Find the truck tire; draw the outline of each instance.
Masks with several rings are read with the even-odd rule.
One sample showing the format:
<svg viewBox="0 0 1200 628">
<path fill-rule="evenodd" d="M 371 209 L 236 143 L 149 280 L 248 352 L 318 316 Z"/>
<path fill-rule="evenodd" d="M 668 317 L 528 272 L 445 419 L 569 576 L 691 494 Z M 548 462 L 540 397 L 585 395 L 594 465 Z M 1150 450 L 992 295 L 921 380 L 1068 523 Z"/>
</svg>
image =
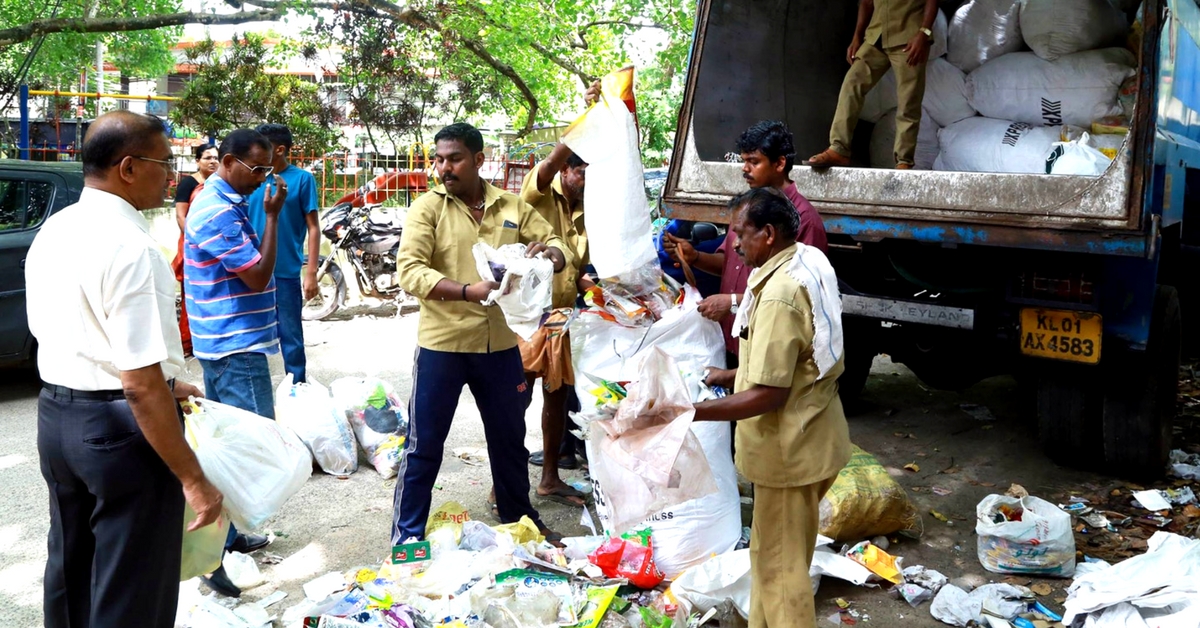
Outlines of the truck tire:
<svg viewBox="0 0 1200 628">
<path fill-rule="evenodd" d="M 302 311 L 302 320 L 322 320 L 337 311 L 346 298 L 347 286 L 341 268 L 334 262 L 325 267 L 325 257 L 321 256 L 319 263 L 324 269 L 317 277 L 318 296 L 304 304 Z"/>
<path fill-rule="evenodd" d="M 879 325 L 878 321 L 845 316 L 843 329 L 844 371 L 838 379 L 839 394 L 844 407 L 851 412 L 856 412 L 861 406 L 861 397 L 875 357 L 879 354 L 876 330 Z"/>
<path fill-rule="evenodd" d="M 1122 355 L 1120 361 L 1112 361 L 1104 396 L 1103 429 L 1106 462 L 1114 474 L 1138 480 L 1159 479 L 1165 473 L 1170 450 L 1173 424 L 1177 409 L 1178 382 L 1183 332 L 1181 310 L 1176 288 L 1160 285 L 1157 289 L 1146 351 Z"/>
<path fill-rule="evenodd" d="M 1037 377 L 1036 390 L 1036 401 L 1039 435 L 1044 453 L 1057 464 L 1071 468 L 1097 470 L 1104 467 L 1104 452 L 1102 427 L 1103 395 L 1100 368 L 1043 364 Z"/>
</svg>

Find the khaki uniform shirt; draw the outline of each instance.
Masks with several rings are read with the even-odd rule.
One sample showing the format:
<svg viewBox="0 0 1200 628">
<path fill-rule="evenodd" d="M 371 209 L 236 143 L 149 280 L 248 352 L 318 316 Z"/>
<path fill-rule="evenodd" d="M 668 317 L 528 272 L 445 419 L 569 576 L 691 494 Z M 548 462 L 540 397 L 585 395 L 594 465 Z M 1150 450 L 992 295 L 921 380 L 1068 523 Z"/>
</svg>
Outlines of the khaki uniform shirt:
<svg viewBox="0 0 1200 628">
<path fill-rule="evenodd" d="M 916 34 L 922 26 L 925 4 L 924 0 L 874 0 L 874 10 L 865 34 L 864 45 L 877 45 L 884 49 L 906 45 Z"/>
<path fill-rule="evenodd" d="M 588 262 L 587 238 L 584 222 L 584 211 L 582 198 L 578 202 L 573 212 L 562 190 L 561 173 L 555 175 L 548 191 L 544 193 L 538 190 L 537 183 L 538 173 L 543 163 L 539 163 L 527 174 L 522 183 L 521 198 L 535 209 L 551 226 L 554 234 L 564 240 L 571 249 L 572 262 L 555 276 L 553 294 L 553 308 L 571 308 L 575 305 L 578 292 L 577 281 Z"/>
<path fill-rule="evenodd" d="M 553 234 L 550 224 L 516 195 L 504 191 L 485 182 L 485 207 L 481 223 L 476 223 L 467 206 L 440 186 L 423 195 L 412 204 L 407 215 L 397 259 L 399 282 L 403 289 L 419 299 L 421 309 L 418 330 L 418 346 L 437 351 L 468 353 L 486 353 L 506 350 L 516 346 L 516 336 L 507 325 L 500 307 L 485 307 L 476 302 L 429 300 L 428 295 L 444 277 L 468 286 L 481 280 L 472 251 L 473 244 L 482 241 L 495 248 L 506 244 L 539 242 L 562 250 L 568 267 L 573 263 L 570 247 Z"/>
<path fill-rule="evenodd" d="M 841 360 L 824 379 L 817 380 L 818 368 L 812 357 L 813 324 L 811 300 L 806 290 L 786 273 L 785 268 L 795 255 L 797 249 L 793 246 L 778 254 L 750 277 L 749 287 L 755 298 L 747 332 L 740 345 L 740 361 L 734 389 L 738 393 L 756 385 L 789 388 L 788 402 L 778 410 L 738 423 L 736 431 L 736 461 L 739 471 L 753 483 L 776 488 L 789 488 L 811 484 L 836 476 L 850 458 L 851 447 L 836 380 L 845 368 Z"/>
</svg>

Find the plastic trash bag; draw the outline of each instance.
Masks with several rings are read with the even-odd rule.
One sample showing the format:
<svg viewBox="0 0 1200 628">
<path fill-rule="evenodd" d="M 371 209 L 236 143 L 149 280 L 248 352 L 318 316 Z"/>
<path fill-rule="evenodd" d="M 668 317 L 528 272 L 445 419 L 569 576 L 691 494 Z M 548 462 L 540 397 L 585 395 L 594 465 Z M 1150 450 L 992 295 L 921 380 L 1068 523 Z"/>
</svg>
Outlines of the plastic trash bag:
<svg viewBox="0 0 1200 628">
<path fill-rule="evenodd" d="M 408 431 L 408 421 L 403 410 L 403 404 L 390 385 L 380 379 L 346 377 L 331 383 L 331 390 L 336 404 L 344 413 L 364 453 L 380 475 L 387 479 L 396 476 L 401 461 Z"/>
<path fill-rule="evenodd" d="M 256 529 L 277 512 L 287 500 L 303 486 L 311 474 L 313 461 L 308 449 L 294 432 L 276 422 L 246 411 L 205 399 L 195 399 L 191 402 L 198 409 L 185 417 L 186 436 L 206 477 L 224 496 L 224 505 L 233 523 L 244 532 Z"/>
<path fill-rule="evenodd" d="M 836 540 L 848 541 L 905 531 L 909 536 L 919 536 L 923 530 L 922 520 L 907 495 L 907 491 L 894 480 L 873 455 L 856 446 L 852 446 L 852 454 L 848 463 L 839 473 L 834 483 L 819 503 L 820 533 Z"/>
<path fill-rule="evenodd" d="M 934 164 L 934 169 L 944 171 L 1044 174 L 1046 158 L 1055 142 L 1061 141 L 1061 127 L 1035 126 L 1027 123 L 979 117 L 966 119 L 942 129 L 939 134 L 940 152 Z"/>
<path fill-rule="evenodd" d="M 645 194 L 638 131 L 634 114 L 634 69 L 630 66 L 602 78 L 600 99 L 568 127 L 561 140 L 589 165 L 584 200 L 588 207 L 605 209 L 585 213 L 585 224 L 589 241 L 590 259 L 600 278 L 616 278 L 619 283 L 631 283 L 621 278 L 645 266 L 657 264 L 648 203 Z"/>
<path fill-rule="evenodd" d="M 293 376 L 289 372 L 276 390 L 276 416 L 279 423 L 293 430 L 309 449 L 321 469 L 330 475 L 347 476 L 358 469 L 358 458 L 354 435 L 343 411 L 338 409 L 328 390 L 310 377 L 307 383 L 293 384 Z"/>
<path fill-rule="evenodd" d="M 222 562 L 227 575 L 232 583 L 243 590 L 252 588 L 261 584 L 265 581 L 252 555 L 235 552 L 226 552 Z"/>
<path fill-rule="evenodd" d="M 1006 619 L 1011 619 L 1025 610 L 1025 603 L 1021 598 L 1034 597 L 1029 588 L 1001 583 L 984 585 L 968 593 L 954 585 L 945 585 L 936 595 L 930 607 L 930 613 L 935 619 L 954 626 L 980 625 L 985 621 L 982 610 L 986 604 L 990 611 L 995 613 Z"/>
<path fill-rule="evenodd" d="M 596 508 L 608 516 L 606 525 L 619 532 L 632 528 L 659 510 L 717 492 L 711 469 L 696 436 L 690 429 L 695 414 L 690 395 L 674 360 L 657 346 L 641 358 L 637 380 L 628 387 L 629 395 L 618 407 L 615 418 L 592 421 L 587 445 L 592 476 L 596 488 Z"/>
<path fill-rule="evenodd" d="M 196 514 L 189 504 L 185 504 L 180 582 L 186 581 L 197 576 L 210 573 L 220 566 L 229 525 L 229 518 L 223 515 L 214 523 L 194 531 L 188 531 L 187 527 L 196 519 Z"/>
<path fill-rule="evenodd" d="M 651 539 L 648 539 L 648 546 L 620 537 L 611 537 L 589 556 L 589 561 L 600 568 L 608 578 L 627 578 L 632 585 L 644 589 L 652 589 L 662 582 L 664 576 L 655 565 Z"/>
<path fill-rule="evenodd" d="M 671 583 L 671 591 L 679 602 L 683 617 L 695 613 L 702 615 L 726 600 L 732 600 L 740 616 L 748 620 L 750 610 L 751 566 L 749 549 L 743 549 L 713 556 L 708 560 L 685 571 Z"/>
<path fill-rule="evenodd" d="M 1024 41 L 1039 57 L 1051 61 L 1068 54 L 1100 48 L 1104 46 L 1121 44 L 1129 29 L 1129 25 L 1124 13 L 1108 0 L 1021 0 L 1020 28 Z"/>
<path fill-rule="evenodd" d="M 989 62 L 966 77 L 966 90 L 970 103 L 982 116 L 1048 126 L 1069 125 L 1089 127 L 1094 120 L 1122 113 L 1118 92 L 1123 82 L 1135 74 L 1136 57 L 1125 48 L 1106 48 L 1067 55 L 1053 61 L 1048 61 L 1028 52 L 1010 54 Z"/>
<path fill-rule="evenodd" d="M 1020 0 L 974 0 L 961 6 L 951 20 L 948 29 L 948 47 L 947 60 L 964 72 L 969 73 L 989 61 L 1006 54 L 1022 50 L 1025 44 L 1021 36 Z"/>
<path fill-rule="evenodd" d="M 984 568 L 995 573 L 1068 577 L 1073 576 L 1075 564 L 1075 545 L 1070 515 L 1049 502 L 1033 496 L 1018 499 L 994 494 L 986 497 L 977 505 L 977 556 Z"/>
<path fill-rule="evenodd" d="M 1103 174 L 1113 160 L 1098 149 L 1091 146 L 1089 134 L 1085 132 L 1078 140 L 1055 143 L 1046 161 L 1046 173 L 1057 175 L 1072 175 L 1097 176 Z"/>
<path fill-rule="evenodd" d="M 500 287 L 490 293 L 484 305 L 498 305 L 504 314 L 507 325 L 523 339 L 528 341 L 539 328 L 544 314 L 551 309 L 554 268 L 553 261 L 543 256 L 532 258 L 525 257 L 527 248 L 525 244 L 508 244 L 496 249 L 483 242 L 473 244 L 472 251 L 481 280 L 499 281 Z"/>
<path fill-rule="evenodd" d="M 1164 531 L 1156 531 L 1147 542 L 1149 551 L 1106 568 L 1093 570 L 1083 575 L 1082 564 L 1068 590 L 1062 625 L 1082 625 L 1100 628 L 1113 628 L 1144 625 L 1153 616 L 1151 626 L 1200 626 L 1200 541 Z"/>
</svg>

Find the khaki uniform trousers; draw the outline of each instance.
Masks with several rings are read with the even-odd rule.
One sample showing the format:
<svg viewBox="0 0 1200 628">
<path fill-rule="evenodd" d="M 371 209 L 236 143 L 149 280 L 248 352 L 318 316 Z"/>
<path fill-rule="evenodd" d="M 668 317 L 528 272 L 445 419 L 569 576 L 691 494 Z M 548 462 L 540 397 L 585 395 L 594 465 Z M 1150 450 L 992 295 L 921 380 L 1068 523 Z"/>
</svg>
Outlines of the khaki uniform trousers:
<svg viewBox="0 0 1200 628">
<path fill-rule="evenodd" d="M 816 626 L 814 599 L 809 571 L 815 548 L 819 525 L 819 502 L 837 478 L 832 477 L 820 482 L 793 488 L 775 488 L 758 485 L 754 486 L 754 508 L 750 548 L 752 581 L 750 607 L 749 628 L 810 628 Z"/>
<path fill-rule="evenodd" d="M 851 156 L 850 146 L 866 95 L 881 79 L 890 67 L 896 78 L 898 108 L 896 112 L 896 133 L 894 156 L 896 164 L 913 165 L 918 135 L 926 77 L 926 65 L 909 66 L 903 44 L 882 50 L 872 44 L 864 44 L 858 51 L 852 67 L 845 76 L 830 133 L 830 148 L 843 156 Z"/>
</svg>

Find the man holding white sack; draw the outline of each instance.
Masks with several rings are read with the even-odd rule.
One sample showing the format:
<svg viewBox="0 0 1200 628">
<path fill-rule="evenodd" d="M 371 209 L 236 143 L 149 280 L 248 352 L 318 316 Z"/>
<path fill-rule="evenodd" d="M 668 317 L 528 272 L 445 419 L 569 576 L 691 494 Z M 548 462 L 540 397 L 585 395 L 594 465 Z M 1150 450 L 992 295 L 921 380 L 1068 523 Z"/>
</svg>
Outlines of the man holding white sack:
<svg viewBox="0 0 1200 628">
<path fill-rule="evenodd" d="M 739 367 L 735 370 L 710 370 L 704 382 L 733 388 L 735 393 L 724 398 L 697 403 L 695 421 L 741 421 L 736 432 L 736 463 L 739 471 L 756 486 L 751 540 L 752 586 L 749 624 L 751 628 L 813 626 L 815 614 L 809 570 L 818 533 L 820 501 L 850 457 L 850 443 L 836 380 L 843 371 L 840 312 L 835 274 L 821 251 L 795 241 L 800 219 L 785 196 L 774 188 L 756 188 L 735 198 L 728 204 L 735 217 L 732 227 L 738 238 L 737 251 L 754 269 L 733 329 L 741 339 Z"/>
<path fill-rule="evenodd" d="M 520 198 L 484 182 L 478 175 L 484 160 L 482 134 L 468 123 L 454 123 L 435 134 L 435 165 L 443 184 L 423 195 L 409 208 L 397 260 L 400 287 L 419 299 L 421 309 L 410 406 L 409 446 L 398 472 L 394 499 L 393 544 L 424 537 L 434 483 L 440 468 L 445 444 L 463 385 L 470 387 L 483 420 L 500 521 L 508 524 L 528 515 L 550 541 L 562 538 L 546 528 L 530 503 L 524 413 L 529 392 L 516 339 L 499 308 L 481 304 L 499 284 L 491 277 L 481 278 L 471 248 L 479 241 L 496 248 L 508 244 L 526 243 L 528 258 L 542 253 L 553 261 L 555 273 L 561 272 L 571 260 L 566 243 L 552 232 L 550 224 Z"/>
<path fill-rule="evenodd" d="M 140 212 L 162 207 L 175 163 L 162 121 L 150 116 L 119 110 L 99 117 L 90 127 L 82 147 L 84 187 L 78 202 L 49 218 L 32 243 L 25 266 L 29 328 L 39 343 L 38 366 L 44 384 L 38 400 L 37 441 L 41 470 L 49 491 L 50 525 L 44 583 L 44 625 L 50 628 L 139 626 L 169 628 L 174 625 L 179 589 L 185 500 L 197 514 L 189 529 L 207 526 L 220 516 L 223 497 L 205 476 L 184 436 L 178 399 L 202 395 L 194 386 L 174 380 L 184 369 L 183 349 L 175 315 L 175 278 Z"/>
</svg>

